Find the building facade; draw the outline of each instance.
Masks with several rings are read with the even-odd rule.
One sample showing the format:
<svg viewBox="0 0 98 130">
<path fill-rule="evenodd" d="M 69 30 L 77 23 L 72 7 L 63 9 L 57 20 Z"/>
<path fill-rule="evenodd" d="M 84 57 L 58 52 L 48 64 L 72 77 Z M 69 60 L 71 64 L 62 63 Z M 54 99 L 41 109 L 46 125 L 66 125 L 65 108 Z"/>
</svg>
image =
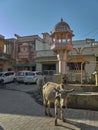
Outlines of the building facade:
<svg viewBox="0 0 98 130">
<path fill-rule="evenodd" d="M 16 66 L 15 64 L 16 70 L 24 69 L 35 70 L 36 70 L 44 72 L 48 71 L 53 71 L 53 73 L 58 74 L 59 72 L 59 63 L 57 57 L 57 52 L 51 50 L 51 45 L 53 41 L 52 40 L 54 39 L 51 39 L 51 34 L 48 34 L 46 31 L 44 34 L 43 32 L 43 37 L 41 38 L 37 35 L 27 36 L 21 37 L 16 35 L 17 38 L 15 42 L 15 49 L 14 54 L 16 61 Z M 68 52 L 67 57 L 66 72 L 69 81 L 75 81 L 88 80 L 91 76 L 92 74 L 95 70 L 97 65 L 98 57 L 98 42 L 93 39 L 84 39 L 86 40 L 82 40 L 72 41 L 73 47 L 73 49 Z M 68 41 L 68 38 L 67 39 Z"/>
<path fill-rule="evenodd" d="M 16 60 L 16 64 L 15 62 L 14 67 L 16 71 L 21 70 L 34 70 L 32 71 L 36 70 L 35 58 L 36 52 L 36 45 L 37 41 L 41 41 L 42 40 L 38 35 L 26 36 L 20 36 L 16 34 L 15 33 L 16 38 L 14 46 L 14 59 Z"/>
<path fill-rule="evenodd" d="M 67 71 L 68 80 L 71 81 L 78 81 L 80 82 L 82 77 L 82 80 L 88 80 L 92 75 L 92 74 L 95 70 L 98 63 L 98 41 L 96 41 L 93 39 L 84 39 L 86 40 L 81 40 L 73 41 L 73 50 L 68 53 L 66 69 Z M 50 43 L 46 42 L 47 43 L 41 43 L 39 48 L 39 44 L 37 44 L 35 61 L 36 65 L 36 69 L 41 71 L 50 70 L 55 70 L 53 71 L 57 74 L 60 72 L 58 71 L 59 65 L 58 60 L 56 56 L 56 53 L 51 50 L 50 47 Z"/>
<path fill-rule="evenodd" d="M 51 45 L 50 40 L 50 35 L 47 33 L 43 33 L 43 39 L 42 37 L 43 41 L 42 43 L 41 40 L 39 45 L 39 40 L 36 44 L 36 54 L 35 59 L 36 65 L 36 69 L 39 70 L 43 71 L 43 72 L 47 70 L 51 70 L 52 71 L 53 70 L 56 74 L 56 70 L 58 73 L 58 61 L 56 55 L 57 54 L 53 52 L 50 48 L 50 43 Z"/>
<path fill-rule="evenodd" d="M 96 41 L 93 39 L 84 39 L 86 40 L 81 40 L 73 41 L 73 49 L 70 53 L 69 51 L 67 64 L 68 68 L 68 76 L 70 79 L 71 80 L 75 80 L 80 81 L 82 77 L 82 80 L 88 80 L 91 76 L 92 74 L 95 70 L 98 63 L 98 41 Z"/>
<path fill-rule="evenodd" d="M 16 70 L 14 71 L 23 70 L 36 70 L 44 72 L 49 70 L 56 74 L 60 73 L 59 72 L 59 63 L 57 57 L 57 53 L 56 51 L 52 51 L 51 48 L 52 41 L 51 34 L 49 34 L 46 32 L 44 32 L 42 38 L 37 35 L 25 36 L 20 36 L 16 34 L 14 39 L 4 39 L 4 37 L 1 37 L 0 40 L 0 71 L 7 70 Z M 98 62 L 98 41 L 97 41 L 94 39 L 87 39 L 83 40 L 80 40 L 72 41 L 73 48 L 72 50 L 68 52 L 67 56 L 66 72 L 69 81 L 76 81 L 86 80 L 90 78 L 92 74 L 95 70 Z M 67 38 L 66 38 L 67 40 L 69 39 Z"/>
</svg>

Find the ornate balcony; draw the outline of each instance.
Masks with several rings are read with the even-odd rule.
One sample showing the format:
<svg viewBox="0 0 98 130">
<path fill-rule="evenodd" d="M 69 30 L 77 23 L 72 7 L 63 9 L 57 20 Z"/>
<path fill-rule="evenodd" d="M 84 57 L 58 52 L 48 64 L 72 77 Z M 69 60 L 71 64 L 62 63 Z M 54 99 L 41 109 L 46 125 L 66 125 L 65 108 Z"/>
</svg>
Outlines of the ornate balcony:
<svg viewBox="0 0 98 130">
<path fill-rule="evenodd" d="M 51 44 L 51 48 L 53 51 L 60 50 L 65 50 L 70 51 L 74 48 L 73 47 L 72 43 L 67 42 L 69 43 L 58 43 L 60 42 L 56 43 L 55 42 Z"/>
</svg>

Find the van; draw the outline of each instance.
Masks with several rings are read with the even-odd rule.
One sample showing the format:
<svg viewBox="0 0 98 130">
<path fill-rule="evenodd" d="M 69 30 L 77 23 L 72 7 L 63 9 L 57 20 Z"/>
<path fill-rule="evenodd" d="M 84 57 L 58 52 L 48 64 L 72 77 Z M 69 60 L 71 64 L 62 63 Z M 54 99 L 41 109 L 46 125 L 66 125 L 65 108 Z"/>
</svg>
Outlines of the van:
<svg viewBox="0 0 98 130">
<path fill-rule="evenodd" d="M 44 78 L 44 77 L 40 71 L 30 71 L 25 70 L 17 72 L 16 77 L 16 81 L 18 82 L 22 82 L 26 84 L 27 83 L 36 83 L 39 78 Z"/>
<path fill-rule="evenodd" d="M 13 71 L 8 71 L 4 72 L 0 72 L 0 82 L 6 83 L 13 82 L 15 79 L 15 72 Z"/>
<path fill-rule="evenodd" d="M 30 71 L 24 70 L 22 71 L 18 71 L 16 74 L 16 81 L 19 82 L 24 82 L 24 80 L 26 76 L 27 75 L 31 72 Z"/>
</svg>

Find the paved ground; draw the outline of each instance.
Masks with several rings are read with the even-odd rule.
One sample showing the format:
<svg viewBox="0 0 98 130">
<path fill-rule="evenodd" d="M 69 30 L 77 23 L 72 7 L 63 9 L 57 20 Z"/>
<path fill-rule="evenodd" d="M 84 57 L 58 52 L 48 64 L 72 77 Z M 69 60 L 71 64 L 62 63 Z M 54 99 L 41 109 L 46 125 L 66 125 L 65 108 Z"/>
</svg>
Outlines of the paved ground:
<svg viewBox="0 0 98 130">
<path fill-rule="evenodd" d="M 58 120 L 58 126 L 54 126 L 54 118 L 46 117 L 44 116 L 43 107 L 43 106 L 36 103 L 34 99 L 28 94 L 26 92 L 30 91 L 34 91 L 36 89 L 36 85 L 26 85 L 20 84 L 20 85 L 16 83 L 14 85 L 13 83 L 7 85 L 6 89 L 0 89 L 0 130 L 98 130 L 98 111 L 81 110 L 77 109 L 66 109 L 65 112 L 66 122 L 64 123 L 60 120 Z M 52 113 L 54 113 L 54 109 L 52 109 Z"/>
</svg>

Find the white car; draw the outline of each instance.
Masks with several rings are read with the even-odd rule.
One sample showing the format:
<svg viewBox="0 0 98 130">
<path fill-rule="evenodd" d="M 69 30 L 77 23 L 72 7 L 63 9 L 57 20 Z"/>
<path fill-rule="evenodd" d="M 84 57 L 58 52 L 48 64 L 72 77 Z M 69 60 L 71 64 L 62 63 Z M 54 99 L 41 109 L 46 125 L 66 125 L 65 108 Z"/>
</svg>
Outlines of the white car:
<svg viewBox="0 0 98 130">
<path fill-rule="evenodd" d="M 8 71 L 4 72 L 0 72 L 0 82 L 6 83 L 13 82 L 15 79 L 15 72 L 13 71 Z"/>
<path fill-rule="evenodd" d="M 40 71 L 29 71 L 23 70 L 25 71 L 19 71 L 16 76 L 16 80 L 19 82 L 22 82 L 26 84 L 27 83 L 36 83 L 39 78 L 45 78 Z"/>
</svg>

